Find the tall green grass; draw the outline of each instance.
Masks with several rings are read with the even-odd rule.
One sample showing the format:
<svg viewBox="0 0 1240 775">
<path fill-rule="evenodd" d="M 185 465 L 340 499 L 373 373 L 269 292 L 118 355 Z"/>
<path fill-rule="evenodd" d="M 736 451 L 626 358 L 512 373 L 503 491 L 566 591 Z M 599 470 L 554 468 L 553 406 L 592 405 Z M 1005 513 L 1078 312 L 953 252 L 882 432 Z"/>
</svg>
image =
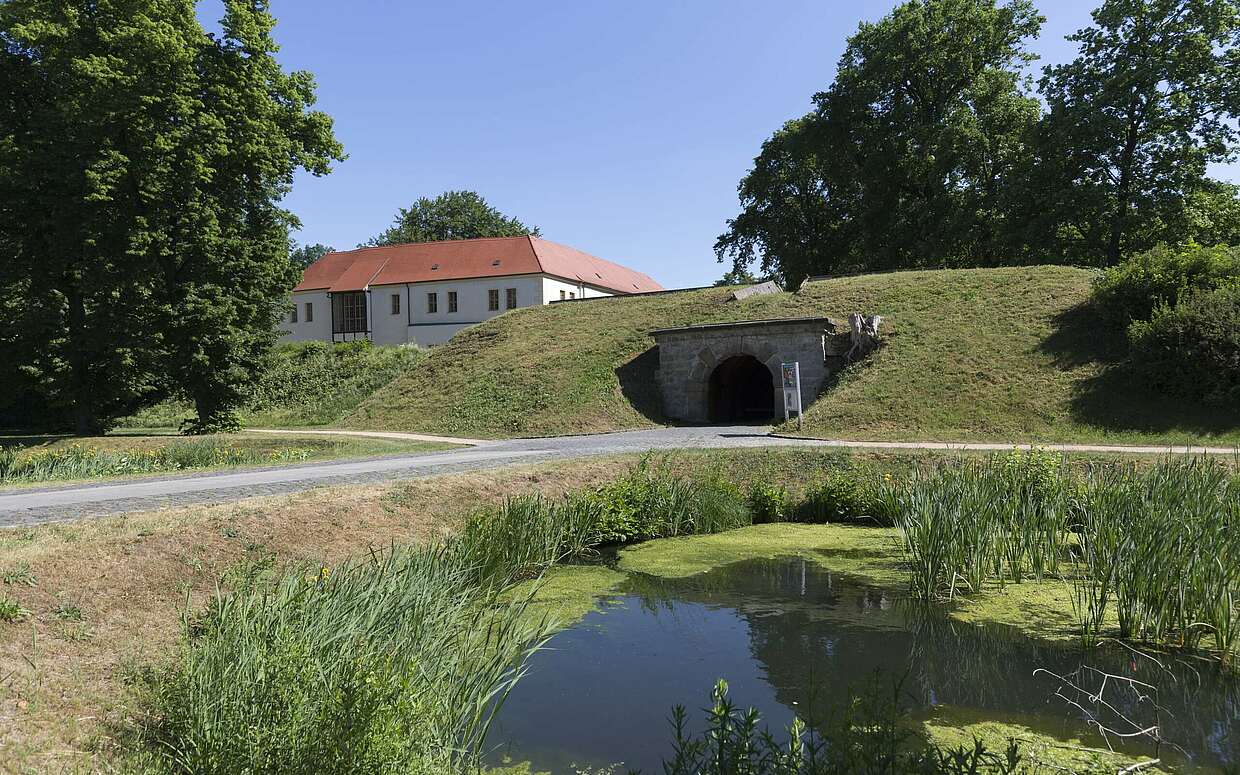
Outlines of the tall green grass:
<svg viewBox="0 0 1240 775">
<path fill-rule="evenodd" d="M 1221 462 L 1209 459 L 1169 459 L 1145 470 L 1115 466 L 1095 468 L 1077 477 L 1053 457 L 1040 453 L 1014 453 L 978 462 L 959 463 L 888 486 L 885 493 L 900 530 L 914 596 L 940 600 L 982 590 L 989 583 L 1018 583 L 1027 578 L 1059 578 L 1072 585 L 1077 616 L 1085 639 L 1097 642 L 1115 623 L 1118 637 L 1186 648 L 1211 647 L 1223 659 L 1234 658 L 1240 639 L 1240 481 Z"/>
<path fill-rule="evenodd" d="M 273 587 L 217 595 L 201 618 L 185 620 L 186 640 L 180 663 L 158 690 L 154 748 L 161 770 L 200 773 L 318 773 L 450 771 L 470 765 L 501 702 L 525 670 L 525 661 L 551 634 L 547 622 L 525 614 L 525 599 L 513 600 L 502 585 L 479 585 L 475 553 L 461 541 L 451 540 L 431 547 L 394 549 L 327 572 L 289 575 Z"/>
<path fill-rule="evenodd" d="M 929 473 L 916 473 L 909 481 L 885 485 L 881 498 L 887 502 L 885 509 L 895 515 L 910 566 L 912 588 L 917 596 L 928 599 L 950 599 L 962 592 L 979 592 L 987 582 L 1018 583 L 1028 577 L 1040 578 L 1059 572 L 1069 515 L 1069 479 L 1058 458 L 1035 452 L 996 456 L 982 462 L 967 461 Z"/>
<path fill-rule="evenodd" d="M 720 531 L 752 522 L 739 491 L 706 474 L 681 478 L 647 461 L 606 487 L 571 494 L 558 501 L 529 495 L 471 515 L 458 534 L 429 547 L 392 549 L 334 569 L 291 574 L 271 585 L 252 579 L 231 592 L 218 592 L 202 615 L 184 620 L 185 638 L 180 661 L 156 690 L 153 770 L 203 773 L 457 772 L 475 765 L 493 716 L 524 672 L 527 658 L 549 638 L 554 624 L 532 614 L 514 584 L 539 576 L 549 566 L 615 540 L 616 513 L 641 515 L 624 518 L 636 531 L 626 539 Z"/>
<path fill-rule="evenodd" d="M 1085 489 L 1079 545 L 1083 573 L 1074 582 L 1078 612 L 1087 638 L 1098 638 L 1113 611 L 1120 636 L 1195 648 L 1207 642 L 1225 657 L 1234 656 L 1240 631 L 1240 481 L 1215 460 L 1167 461 L 1143 473 L 1125 467 L 1090 478 Z"/>
<path fill-rule="evenodd" d="M 572 493 L 557 501 L 534 495 L 511 498 L 497 509 L 484 511 L 467 521 L 459 538 L 476 558 L 481 583 L 507 582 L 535 577 L 557 562 L 588 556 L 599 546 L 674 536 L 715 533 L 752 524 L 753 517 L 740 490 L 713 471 L 698 472 L 690 476 L 676 476 L 660 461 L 646 458 L 620 478 L 597 489 Z"/>
<path fill-rule="evenodd" d="M 44 450 L 33 450 L 15 446 L 0 447 L 0 484 L 95 478 L 131 474 L 168 472 L 189 469 L 239 465 L 276 464 L 305 461 L 312 453 L 308 448 L 293 447 L 265 450 L 236 446 L 224 441 L 211 439 L 173 443 L 154 449 L 108 450 L 75 444 L 68 447 Z"/>
</svg>

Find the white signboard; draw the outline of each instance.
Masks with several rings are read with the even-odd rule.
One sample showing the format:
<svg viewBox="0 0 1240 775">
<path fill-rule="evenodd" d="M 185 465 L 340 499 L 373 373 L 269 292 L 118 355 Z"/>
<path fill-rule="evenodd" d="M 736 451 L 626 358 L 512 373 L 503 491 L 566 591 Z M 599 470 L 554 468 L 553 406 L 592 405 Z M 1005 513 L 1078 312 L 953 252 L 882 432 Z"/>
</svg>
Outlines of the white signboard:
<svg viewBox="0 0 1240 775">
<path fill-rule="evenodd" d="M 800 375 L 799 370 L 799 362 L 781 363 L 781 372 L 784 402 L 784 420 L 789 420 L 791 411 L 795 411 L 798 421 L 798 430 L 801 430 L 802 405 Z"/>
</svg>

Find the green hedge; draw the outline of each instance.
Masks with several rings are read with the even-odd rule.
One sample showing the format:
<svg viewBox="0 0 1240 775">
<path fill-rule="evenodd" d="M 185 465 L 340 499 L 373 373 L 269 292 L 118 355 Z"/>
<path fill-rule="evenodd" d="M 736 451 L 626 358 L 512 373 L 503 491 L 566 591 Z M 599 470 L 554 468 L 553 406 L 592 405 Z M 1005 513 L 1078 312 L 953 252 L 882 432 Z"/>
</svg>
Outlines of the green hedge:
<svg viewBox="0 0 1240 775">
<path fill-rule="evenodd" d="M 1096 282 L 1093 293 L 1093 300 L 1105 317 L 1117 326 L 1125 327 L 1132 321 L 1149 320 L 1156 310 L 1163 306 L 1174 307 L 1181 299 L 1195 292 L 1212 290 L 1240 280 L 1240 247 L 1190 245 L 1184 248 L 1163 245 L 1132 257 L 1105 271 Z"/>
<path fill-rule="evenodd" d="M 1150 320 L 1134 322 L 1128 331 L 1133 365 L 1161 392 L 1200 400 L 1222 406 L 1240 405 L 1240 281 L 1212 291 L 1191 293 L 1173 307 L 1164 306 L 1155 310 Z"/>
</svg>

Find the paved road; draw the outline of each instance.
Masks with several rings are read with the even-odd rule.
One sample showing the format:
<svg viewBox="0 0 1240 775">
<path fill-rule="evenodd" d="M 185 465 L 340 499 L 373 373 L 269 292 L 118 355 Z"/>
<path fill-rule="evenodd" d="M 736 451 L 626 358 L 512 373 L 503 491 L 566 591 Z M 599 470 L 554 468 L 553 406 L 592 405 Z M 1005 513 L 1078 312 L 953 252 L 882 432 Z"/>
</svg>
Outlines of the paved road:
<svg viewBox="0 0 1240 775">
<path fill-rule="evenodd" d="M 282 467 L 158 477 L 49 488 L 0 491 L 0 527 L 11 527 L 156 508 L 218 502 L 301 491 L 317 486 L 376 482 L 489 468 L 519 463 L 661 449 L 772 446 L 808 446 L 846 448 L 947 450 L 1005 450 L 1029 445 L 929 442 L 861 442 L 800 439 L 770 436 L 767 427 L 740 426 L 734 427 L 668 428 L 598 435 L 489 442 L 478 442 L 471 448 L 415 455 L 291 465 Z M 1066 452 L 1151 454 L 1182 453 L 1237 454 L 1233 448 L 1088 445 L 1037 445 L 1042 448 Z M 398 434 L 383 433 L 383 437 L 403 437 Z"/>
</svg>

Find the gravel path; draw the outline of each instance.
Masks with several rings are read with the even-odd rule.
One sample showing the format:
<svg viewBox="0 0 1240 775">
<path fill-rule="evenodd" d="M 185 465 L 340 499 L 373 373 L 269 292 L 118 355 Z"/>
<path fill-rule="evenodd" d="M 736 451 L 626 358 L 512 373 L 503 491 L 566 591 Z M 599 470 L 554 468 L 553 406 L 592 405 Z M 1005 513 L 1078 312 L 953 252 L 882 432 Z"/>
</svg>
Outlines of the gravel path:
<svg viewBox="0 0 1240 775">
<path fill-rule="evenodd" d="M 930 442 L 863 442 L 807 439 L 772 436 L 769 428 L 752 426 L 668 428 L 596 435 L 500 441 L 443 438 L 391 432 L 356 432 L 374 437 L 448 441 L 474 445 L 469 448 L 422 454 L 292 465 L 270 468 L 155 477 L 70 486 L 0 491 L 0 529 L 116 513 L 243 499 L 249 497 L 289 493 L 326 485 L 366 483 L 443 474 L 523 463 L 660 449 L 774 446 L 806 446 L 844 448 L 989 451 L 1027 448 L 1031 445 Z M 1237 454 L 1236 448 L 1208 447 L 1088 445 L 1035 445 L 1043 449 L 1066 452 L 1146 454 Z"/>
</svg>

